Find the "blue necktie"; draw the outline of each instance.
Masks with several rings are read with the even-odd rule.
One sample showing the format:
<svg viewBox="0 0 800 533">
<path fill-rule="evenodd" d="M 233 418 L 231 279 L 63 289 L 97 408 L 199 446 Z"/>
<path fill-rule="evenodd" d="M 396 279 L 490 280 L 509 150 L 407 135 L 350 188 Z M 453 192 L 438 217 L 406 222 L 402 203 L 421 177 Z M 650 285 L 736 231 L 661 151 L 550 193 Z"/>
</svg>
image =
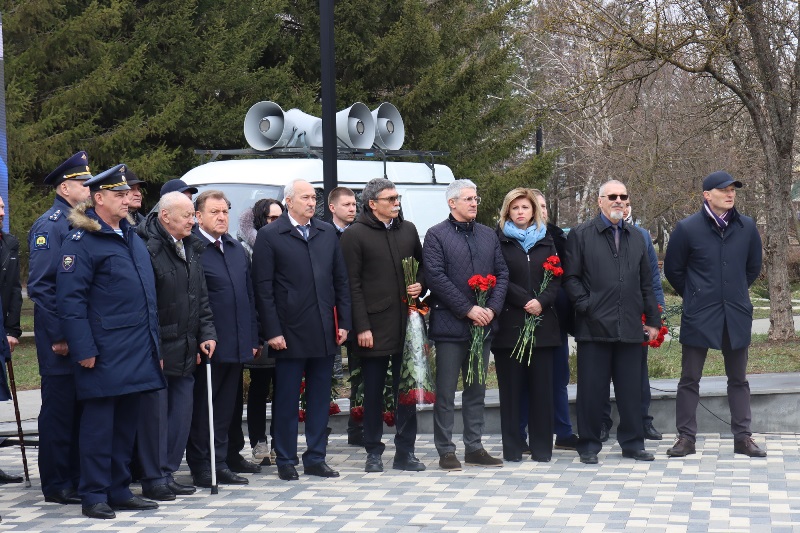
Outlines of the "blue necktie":
<svg viewBox="0 0 800 533">
<path fill-rule="evenodd" d="M 308 241 L 309 227 L 308 225 L 296 225 L 297 229 L 299 229 L 303 236 L 304 240 Z"/>
</svg>

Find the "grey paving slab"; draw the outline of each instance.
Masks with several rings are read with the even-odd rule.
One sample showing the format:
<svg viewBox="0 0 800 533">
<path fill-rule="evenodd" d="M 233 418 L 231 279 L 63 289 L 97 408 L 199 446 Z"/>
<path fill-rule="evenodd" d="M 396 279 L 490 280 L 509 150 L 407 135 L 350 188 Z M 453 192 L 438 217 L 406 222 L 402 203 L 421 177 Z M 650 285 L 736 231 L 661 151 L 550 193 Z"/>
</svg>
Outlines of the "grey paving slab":
<svg viewBox="0 0 800 533">
<path fill-rule="evenodd" d="M 345 436 L 332 436 L 329 448 L 329 463 L 343 474 L 338 479 L 324 480 L 301 475 L 299 482 L 281 482 L 271 466 L 260 475 L 249 475 L 250 485 L 243 487 L 221 487 L 218 495 L 211 496 L 208 489 L 163 505 L 155 512 L 119 512 L 117 520 L 101 521 L 81 517 L 80 507 L 44 503 L 40 491 L 35 448 L 29 450 L 33 488 L 15 484 L 0 487 L 0 531 L 105 531 L 148 533 L 183 531 L 281 531 L 302 532 L 337 531 L 357 532 L 382 531 L 548 531 L 557 532 L 632 531 L 665 532 L 716 531 L 800 531 L 800 438 L 796 435 L 755 436 L 770 454 L 764 461 L 734 455 L 732 439 L 716 434 L 705 434 L 698 441 L 698 453 L 683 460 L 666 458 L 665 452 L 673 441 L 649 442 L 646 447 L 658 457 L 653 463 L 640 463 L 622 458 L 619 447 L 613 441 L 600 453 L 600 466 L 581 465 L 574 452 L 556 451 L 550 463 L 519 462 L 492 469 L 468 467 L 459 472 L 440 472 L 431 435 L 420 435 L 416 454 L 429 466 L 425 473 L 406 473 L 389 470 L 380 474 L 363 473 L 364 451 L 347 445 Z M 0 448 L 0 468 L 10 472 L 21 472 L 19 448 Z M 500 438 L 494 434 L 485 439 L 486 448 L 495 455 L 501 452 Z M 178 481 L 189 482 L 188 472 L 182 471 Z M 386 459 L 393 452 L 389 444 Z"/>
</svg>

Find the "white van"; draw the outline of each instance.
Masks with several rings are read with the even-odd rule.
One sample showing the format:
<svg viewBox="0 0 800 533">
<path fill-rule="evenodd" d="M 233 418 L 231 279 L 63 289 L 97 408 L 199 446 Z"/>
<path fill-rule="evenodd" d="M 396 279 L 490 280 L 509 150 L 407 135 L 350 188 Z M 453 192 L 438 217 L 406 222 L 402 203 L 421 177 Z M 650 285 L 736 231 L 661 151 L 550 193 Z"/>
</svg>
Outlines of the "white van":
<svg viewBox="0 0 800 533">
<path fill-rule="evenodd" d="M 313 158 L 262 158 L 216 161 L 203 164 L 187 172 L 181 179 L 198 190 L 213 189 L 223 190 L 231 203 L 229 234 L 236 236 L 240 214 L 260 199 L 267 198 L 283 200 L 284 186 L 296 179 L 303 179 L 311 183 L 317 191 L 317 215 L 321 216 L 327 205 L 327 199 L 323 199 L 323 160 Z M 398 192 L 402 197 L 403 216 L 414 223 L 422 240 L 430 227 L 446 219 L 449 212 L 444 191 L 454 179 L 452 171 L 449 167 L 440 164 L 430 165 L 420 162 L 407 162 L 372 160 L 338 160 L 338 185 L 348 187 L 356 192 L 360 207 L 360 193 L 366 183 L 372 179 L 385 176 L 395 184 Z"/>
</svg>

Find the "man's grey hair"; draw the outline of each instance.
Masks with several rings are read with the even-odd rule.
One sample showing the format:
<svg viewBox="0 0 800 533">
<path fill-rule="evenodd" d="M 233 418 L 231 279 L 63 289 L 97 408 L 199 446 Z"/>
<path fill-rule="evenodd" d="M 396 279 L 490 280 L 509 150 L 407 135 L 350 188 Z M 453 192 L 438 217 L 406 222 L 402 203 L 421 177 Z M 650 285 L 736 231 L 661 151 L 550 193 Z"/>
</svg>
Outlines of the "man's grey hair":
<svg viewBox="0 0 800 533">
<path fill-rule="evenodd" d="M 293 197 L 295 193 L 295 188 L 297 183 L 302 182 L 308 183 L 306 180 L 299 178 L 293 180 L 285 187 L 284 192 L 284 205 L 287 198 Z"/>
<path fill-rule="evenodd" d="M 627 188 L 624 183 L 620 182 L 622 181 L 612 179 L 607 181 L 600 186 L 598 194 L 598 198 L 604 196 L 605 190 L 608 185 L 615 184 L 621 185 L 627 189 Z"/>
<path fill-rule="evenodd" d="M 473 181 L 466 179 L 459 179 L 452 182 L 448 187 L 446 191 L 446 198 L 447 200 L 459 198 L 462 190 L 467 189 L 475 189 L 477 194 L 477 187 Z"/>
<path fill-rule="evenodd" d="M 183 204 L 188 206 L 190 210 L 194 212 L 194 206 L 191 199 L 190 199 L 182 192 L 175 191 L 166 194 L 159 199 L 159 218 L 164 210 L 165 211 L 172 213 Z"/>
<path fill-rule="evenodd" d="M 361 195 L 362 203 L 365 208 L 369 208 L 369 204 L 370 200 L 377 201 L 378 196 L 383 190 L 392 189 L 396 189 L 395 185 L 392 181 L 385 178 L 374 178 L 367 183 L 364 188 Z"/>
</svg>

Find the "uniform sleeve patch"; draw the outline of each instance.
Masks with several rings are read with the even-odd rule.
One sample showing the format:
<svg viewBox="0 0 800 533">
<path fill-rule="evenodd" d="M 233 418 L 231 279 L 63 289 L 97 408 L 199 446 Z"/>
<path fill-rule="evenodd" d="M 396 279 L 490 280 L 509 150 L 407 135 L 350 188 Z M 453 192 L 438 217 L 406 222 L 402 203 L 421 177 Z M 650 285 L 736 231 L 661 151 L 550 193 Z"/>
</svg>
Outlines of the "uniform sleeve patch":
<svg viewBox="0 0 800 533">
<path fill-rule="evenodd" d="M 73 272 L 75 267 L 76 260 L 75 255 L 64 255 L 62 259 L 61 268 L 61 272 Z"/>
<path fill-rule="evenodd" d="M 38 250 L 49 249 L 49 237 L 48 232 L 43 232 L 39 233 L 35 233 L 33 241 L 33 249 Z"/>
</svg>

